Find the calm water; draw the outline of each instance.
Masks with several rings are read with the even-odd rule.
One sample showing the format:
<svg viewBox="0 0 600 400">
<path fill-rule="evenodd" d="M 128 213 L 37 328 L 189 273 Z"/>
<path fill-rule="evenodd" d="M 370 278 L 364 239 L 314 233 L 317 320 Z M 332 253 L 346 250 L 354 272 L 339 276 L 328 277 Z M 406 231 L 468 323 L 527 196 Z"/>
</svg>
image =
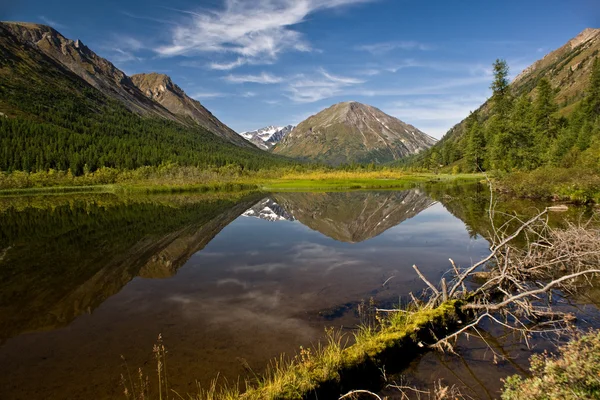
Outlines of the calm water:
<svg viewBox="0 0 600 400">
<path fill-rule="evenodd" d="M 147 374 L 153 374 L 152 346 L 161 332 L 169 351 L 167 366 L 172 385 L 180 393 L 195 392 L 196 381 L 206 386 L 217 374 L 230 380 L 249 375 L 248 367 L 259 374 L 270 359 L 284 352 L 289 354 L 320 339 L 327 325 L 349 330 L 357 324 L 356 304 L 373 297 L 379 304 L 391 304 L 424 288 L 411 266 L 416 263 L 427 277 L 435 282 L 450 268 L 448 257 L 465 266 L 487 254 L 486 194 L 478 187 L 435 188 L 400 191 L 329 193 L 236 194 L 234 198 L 221 195 L 183 195 L 122 198 L 114 195 L 82 195 L 0 199 L 0 399 L 73 399 L 122 397 L 120 374 L 125 371 L 122 354 L 130 368 L 144 367 Z M 417 381 L 439 376 L 459 382 L 467 378 L 452 378 L 463 364 L 440 373 L 448 361 L 436 361 L 433 354 L 414 362 L 407 373 Z M 487 357 L 473 345 L 466 345 L 475 364 Z M 490 381 L 497 382 L 507 369 L 490 368 Z M 534 210 L 535 204 L 519 203 L 522 210 Z"/>
</svg>

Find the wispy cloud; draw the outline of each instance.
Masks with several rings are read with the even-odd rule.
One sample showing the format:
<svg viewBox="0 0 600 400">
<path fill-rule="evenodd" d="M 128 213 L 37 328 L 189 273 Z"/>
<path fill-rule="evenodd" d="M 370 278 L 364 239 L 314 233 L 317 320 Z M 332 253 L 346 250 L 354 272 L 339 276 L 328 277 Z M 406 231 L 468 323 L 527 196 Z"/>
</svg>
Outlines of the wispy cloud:
<svg viewBox="0 0 600 400">
<path fill-rule="evenodd" d="M 118 34 L 112 34 L 110 41 L 106 42 L 99 47 L 109 53 L 110 60 L 116 63 L 121 64 L 134 61 L 143 61 L 144 59 L 136 55 L 136 52 L 148 48 L 139 40 L 130 36 Z"/>
<path fill-rule="evenodd" d="M 238 58 L 237 60 L 230 62 L 221 63 L 215 62 L 210 63 L 208 66 L 210 69 L 219 70 L 231 70 L 240 66 L 244 65 L 247 61 L 243 58 Z"/>
<path fill-rule="evenodd" d="M 345 88 L 364 83 L 364 80 L 351 77 L 346 77 L 332 74 L 323 69 L 319 69 L 318 74 L 314 76 L 299 75 L 292 79 L 286 90 L 289 98 L 295 102 L 304 103 L 309 103 L 336 96 L 342 93 Z"/>
<path fill-rule="evenodd" d="M 435 137 L 440 138 L 452 126 L 467 117 L 471 111 L 475 111 L 478 107 L 486 101 L 486 97 L 481 95 L 467 95 L 463 96 L 428 96 L 424 97 L 407 99 L 400 101 L 394 101 L 390 103 L 385 107 L 387 112 L 403 120 L 410 120 L 410 123 L 416 126 L 423 131 Z"/>
<path fill-rule="evenodd" d="M 56 21 L 46 17 L 42 15 L 38 17 L 44 24 L 48 25 L 56 29 L 62 29 L 66 28 L 66 26 Z"/>
<path fill-rule="evenodd" d="M 374 0 L 257 0 L 252 2 L 243 0 L 226 0 L 223 9 L 215 11 L 185 12 L 187 18 L 171 31 L 171 43 L 154 49 L 163 56 L 187 55 L 207 52 L 233 54 L 237 56 L 234 61 L 213 64 L 212 68 L 227 70 L 249 63 L 274 62 L 283 51 L 310 51 L 311 47 L 300 32 L 291 28 L 303 22 L 308 15 L 322 10 L 369 2 Z"/>
<path fill-rule="evenodd" d="M 259 75 L 235 75 L 231 74 L 224 77 L 223 79 L 227 81 L 227 82 L 240 84 L 241 83 L 271 84 L 279 83 L 283 81 L 282 77 L 277 76 L 264 72 Z"/>
<path fill-rule="evenodd" d="M 429 45 L 415 41 L 393 41 L 391 42 L 383 42 L 356 46 L 355 49 L 359 51 L 365 51 L 371 53 L 375 55 L 382 55 L 395 50 L 421 50 L 423 51 L 432 49 Z"/>
<path fill-rule="evenodd" d="M 189 97 L 191 97 L 198 100 L 199 99 L 218 98 L 227 96 L 227 94 L 226 93 L 218 92 L 196 92 Z"/>
</svg>

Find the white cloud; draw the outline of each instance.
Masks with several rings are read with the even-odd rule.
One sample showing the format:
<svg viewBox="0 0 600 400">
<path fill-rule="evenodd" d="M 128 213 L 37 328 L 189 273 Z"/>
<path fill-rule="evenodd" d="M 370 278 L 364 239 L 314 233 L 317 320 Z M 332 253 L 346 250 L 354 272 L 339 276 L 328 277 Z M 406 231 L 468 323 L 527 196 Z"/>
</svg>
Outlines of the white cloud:
<svg viewBox="0 0 600 400">
<path fill-rule="evenodd" d="M 220 63 L 214 62 L 211 63 L 207 66 L 211 69 L 218 70 L 230 70 L 246 64 L 246 59 L 240 57 L 236 60 L 231 62 Z"/>
<path fill-rule="evenodd" d="M 234 83 L 245 83 L 268 84 L 274 84 L 282 82 L 283 78 L 264 72 L 259 75 L 235 75 L 231 74 L 224 77 L 227 82 Z"/>
<path fill-rule="evenodd" d="M 100 48 L 108 53 L 108 57 L 111 61 L 120 64 L 135 61 L 143 61 L 143 58 L 136 55 L 136 52 L 148 48 L 139 40 L 130 36 L 118 34 L 111 34 L 109 40 L 100 45 Z"/>
<path fill-rule="evenodd" d="M 134 61 L 141 61 L 144 59 L 142 58 L 137 56 L 131 52 L 123 50 L 119 48 L 114 48 L 110 50 L 113 52 L 113 53 L 110 58 L 113 62 L 118 63 L 124 63 Z"/>
<path fill-rule="evenodd" d="M 463 96 L 430 96 L 419 98 L 391 102 L 385 107 L 387 112 L 392 115 L 415 126 L 419 129 L 439 139 L 446 133 L 448 129 L 468 116 L 471 111 L 474 111 L 486 101 L 486 97 L 481 95 L 467 95 Z"/>
<path fill-rule="evenodd" d="M 195 99 L 204 99 L 213 98 L 224 97 L 228 95 L 226 93 L 218 92 L 197 92 L 190 96 L 191 97 Z"/>
<path fill-rule="evenodd" d="M 308 103 L 317 101 L 335 96 L 341 94 L 345 88 L 364 83 L 364 81 L 356 78 L 334 75 L 321 68 L 317 76 L 309 77 L 303 75 L 299 75 L 293 78 L 286 89 L 288 97 L 295 102 L 304 103 Z"/>
<path fill-rule="evenodd" d="M 356 50 L 369 52 L 375 55 L 382 55 L 389 52 L 396 50 L 421 50 L 423 51 L 431 49 L 431 46 L 415 41 L 395 41 L 391 42 L 383 42 L 370 44 L 360 45 L 355 47 Z"/>
<path fill-rule="evenodd" d="M 57 22 L 57 21 L 51 19 L 46 17 L 42 15 L 38 17 L 38 18 L 47 25 L 51 26 L 53 28 L 58 29 L 62 29 L 66 28 L 66 26 Z"/>
<path fill-rule="evenodd" d="M 186 12 L 187 19 L 171 31 L 171 44 L 155 48 L 158 53 L 165 56 L 187 55 L 208 52 L 238 55 L 236 60 L 228 63 L 214 64 L 215 69 L 231 69 L 246 63 L 273 62 L 283 51 L 310 51 L 311 47 L 302 34 L 292 29 L 292 26 L 302 23 L 308 15 L 321 10 L 330 9 L 354 4 L 370 2 L 375 0 L 258 0 L 254 1 L 238 0 L 225 0 L 224 8 L 216 11 Z"/>
</svg>

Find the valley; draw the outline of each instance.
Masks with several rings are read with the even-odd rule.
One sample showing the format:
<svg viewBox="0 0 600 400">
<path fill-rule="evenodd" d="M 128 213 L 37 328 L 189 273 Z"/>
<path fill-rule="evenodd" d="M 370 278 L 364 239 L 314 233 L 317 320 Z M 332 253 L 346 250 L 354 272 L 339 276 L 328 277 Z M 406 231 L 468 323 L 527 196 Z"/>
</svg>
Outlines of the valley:
<svg viewBox="0 0 600 400">
<path fill-rule="evenodd" d="M 36 7 L 14 14 L 35 22 L 0 21 L 0 399 L 189 399 L 199 400 L 356 398 L 515 399 L 596 398 L 600 319 L 597 288 L 600 271 L 600 30 L 571 21 L 565 6 L 541 4 L 506 15 L 521 4 L 487 5 L 509 25 L 493 25 L 488 9 L 453 10 L 381 1 L 258 1 L 218 0 L 193 8 L 178 2 L 162 7 L 135 4 L 64 4 L 69 24 L 50 20 L 47 6 L 36 0 Z M 542 27 L 532 9 L 560 18 L 553 33 Z"/>
</svg>

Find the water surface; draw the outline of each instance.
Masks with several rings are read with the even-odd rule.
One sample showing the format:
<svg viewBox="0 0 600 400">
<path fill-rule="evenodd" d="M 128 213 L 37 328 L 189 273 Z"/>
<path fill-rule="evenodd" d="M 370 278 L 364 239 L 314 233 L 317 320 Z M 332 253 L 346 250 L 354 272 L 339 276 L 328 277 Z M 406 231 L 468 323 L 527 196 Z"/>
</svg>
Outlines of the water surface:
<svg viewBox="0 0 600 400">
<path fill-rule="evenodd" d="M 270 360 L 282 353 L 293 354 L 300 345 L 307 346 L 322 338 L 325 326 L 351 330 L 357 324 L 356 305 L 372 298 L 379 304 L 391 305 L 424 288 L 411 265 L 416 264 L 431 281 L 438 281 L 450 267 L 449 258 L 464 266 L 488 254 L 485 214 L 486 194 L 479 188 L 434 188 L 400 191 L 260 194 L 123 197 L 112 195 L 82 195 L 0 199 L 0 399 L 55 398 L 59 399 L 112 398 L 122 396 L 120 373 L 125 371 L 122 354 L 130 368 L 144 367 L 147 374 L 153 374 L 152 346 L 160 332 L 169 350 L 167 366 L 172 386 L 180 393 L 195 392 L 196 381 L 205 386 L 217 375 L 231 380 L 250 375 L 249 369 L 260 373 Z"/>
</svg>

